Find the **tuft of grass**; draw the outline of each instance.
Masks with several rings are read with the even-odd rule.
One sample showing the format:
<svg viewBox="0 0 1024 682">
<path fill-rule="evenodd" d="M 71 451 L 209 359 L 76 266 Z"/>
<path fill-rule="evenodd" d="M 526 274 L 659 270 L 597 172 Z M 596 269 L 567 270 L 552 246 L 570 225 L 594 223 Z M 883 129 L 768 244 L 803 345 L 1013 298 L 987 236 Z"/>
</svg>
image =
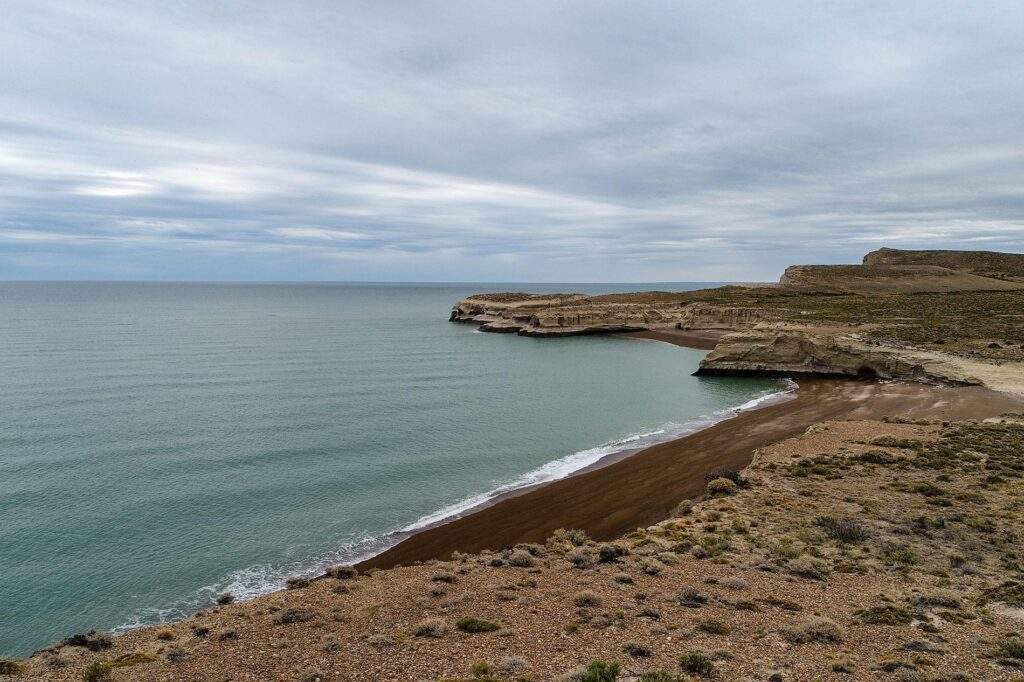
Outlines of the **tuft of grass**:
<svg viewBox="0 0 1024 682">
<path fill-rule="evenodd" d="M 534 566 L 536 562 L 532 554 L 525 550 L 514 550 L 509 556 L 507 560 L 509 565 L 516 567 L 520 567 L 524 568 Z"/>
<path fill-rule="evenodd" d="M 710 656 L 701 651 L 690 651 L 680 656 L 679 663 L 681 670 L 687 674 L 696 675 L 700 677 L 711 677 L 714 673 L 714 664 Z"/>
<path fill-rule="evenodd" d="M 569 544 L 578 547 L 587 544 L 590 540 L 586 532 L 580 529 L 556 529 L 549 539 L 549 543 L 558 544 Z"/>
<path fill-rule="evenodd" d="M 599 595 L 591 591 L 585 591 L 578 592 L 574 598 L 573 603 L 580 608 L 592 607 L 596 607 L 600 605 L 602 601 Z"/>
<path fill-rule="evenodd" d="M 573 677 L 574 682 L 616 682 L 621 671 L 621 665 L 617 662 L 608 662 L 599 660 L 591 662 L 584 671 Z"/>
<path fill-rule="evenodd" d="M 787 565 L 789 572 L 795 575 L 816 580 L 824 581 L 828 577 L 830 570 L 827 564 L 821 561 L 805 555 L 796 558 L 789 561 Z"/>
<path fill-rule="evenodd" d="M 431 618 L 420 622 L 415 627 L 413 633 L 415 637 L 437 638 L 441 638 L 447 633 L 448 627 L 444 621 L 435 618 Z"/>
<path fill-rule="evenodd" d="M 486 661 L 478 661 L 471 664 L 470 669 L 470 674 L 474 679 L 485 680 L 497 679 L 497 670 L 493 665 Z"/>
<path fill-rule="evenodd" d="M 598 561 L 601 563 L 607 563 L 612 562 L 625 555 L 628 553 L 626 549 L 620 545 L 614 544 L 606 544 L 598 547 Z"/>
<path fill-rule="evenodd" d="M 501 628 L 498 624 L 487 620 L 470 617 L 466 617 L 458 620 L 456 626 L 459 630 L 468 633 L 477 633 L 492 632 Z"/>
<path fill-rule="evenodd" d="M 815 642 L 826 643 L 838 643 L 843 641 L 843 635 L 837 624 L 830 620 L 823 618 L 814 618 L 798 626 L 790 626 L 780 629 L 780 633 L 785 640 L 791 643 L 800 644 Z"/>
<path fill-rule="evenodd" d="M 1000 643 L 996 653 L 997 657 L 1017 660 L 1024 660 L 1024 640 L 1017 637 L 1013 636 Z"/>
<path fill-rule="evenodd" d="M 747 485 L 747 481 L 742 476 L 738 470 L 728 467 L 717 467 L 706 473 L 704 477 L 705 482 L 709 482 L 713 480 L 723 478 L 731 481 L 739 487 L 743 487 Z"/>
<path fill-rule="evenodd" d="M 731 633 L 732 627 L 727 623 L 717 619 L 710 618 L 704 620 L 697 625 L 698 629 L 709 634 L 725 636 Z"/>
<path fill-rule="evenodd" d="M 457 583 L 458 579 L 453 573 L 441 571 L 434 574 L 431 579 L 432 581 L 437 582 L 449 584 Z"/>
<path fill-rule="evenodd" d="M 147 652 L 136 652 L 112 659 L 100 661 L 95 661 L 84 668 L 81 675 L 84 682 L 95 682 L 108 679 L 115 669 L 130 667 L 157 660 L 154 654 Z"/>
<path fill-rule="evenodd" d="M 916 565 L 919 561 L 917 554 L 909 545 L 889 544 L 883 545 L 880 556 L 883 562 L 891 566 L 904 566 L 904 567 Z"/>
<path fill-rule="evenodd" d="M 81 675 L 83 682 L 100 682 L 98 681 L 109 679 L 113 668 L 111 662 L 107 661 L 96 661 L 83 668 Z"/>
<path fill-rule="evenodd" d="M 687 608 L 699 608 L 706 604 L 708 600 L 706 596 L 702 594 L 694 588 L 688 588 L 681 591 L 677 597 L 678 604 Z"/>
<path fill-rule="evenodd" d="M 889 625 L 893 626 L 910 624 L 913 620 L 912 613 L 903 608 L 891 605 L 882 605 L 873 607 L 856 612 L 861 621 L 868 624 L 881 625 Z"/>
<path fill-rule="evenodd" d="M 652 651 L 649 647 L 633 642 L 628 642 L 623 647 L 623 651 L 632 657 L 641 658 L 646 658 L 652 656 Z"/>
<path fill-rule="evenodd" d="M 589 569 L 595 564 L 595 558 L 591 553 L 580 549 L 576 549 L 566 554 L 565 558 L 570 564 L 579 569 Z"/>
<path fill-rule="evenodd" d="M 705 489 L 707 494 L 712 497 L 733 495 L 738 489 L 738 485 L 731 480 L 726 478 L 715 478 L 707 483 Z"/>
<path fill-rule="evenodd" d="M 832 539 L 845 544 L 854 544 L 866 540 L 871 533 L 856 519 L 850 517 L 818 516 L 814 524 L 821 527 L 825 534 Z"/>
</svg>

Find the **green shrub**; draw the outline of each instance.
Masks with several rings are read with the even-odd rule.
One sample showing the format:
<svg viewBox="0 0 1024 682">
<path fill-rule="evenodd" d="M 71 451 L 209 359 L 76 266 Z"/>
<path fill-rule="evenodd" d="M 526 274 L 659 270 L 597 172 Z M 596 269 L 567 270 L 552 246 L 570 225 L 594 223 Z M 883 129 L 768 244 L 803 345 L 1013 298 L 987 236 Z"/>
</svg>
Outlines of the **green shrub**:
<svg viewBox="0 0 1024 682">
<path fill-rule="evenodd" d="M 883 562 L 891 566 L 909 566 L 916 565 L 919 560 L 915 551 L 907 545 L 885 544 L 881 551 L 881 558 Z"/>
<path fill-rule="evenodd" d="M 614 682 L 618 677 L 621 671 L 621 665 L 616 662 L 594 661 L 588 665 L 586 669 L 575 678 L 577 682 Z"/>
<path fill-rule="evenodd" d="M 712 659 L 705 653 L 698 651 L 690 651 L 679 657 L 679 665 L 683 672 L 704 677 L 711 677 L 714 672 L 714 665 Z"/>
<path fill-rule="evenodd" d="M 486 661 L 477 661 L 472 664 L 470 668 L 470 673 L 474 679 L 497 679 L 497 671 L 493 665 Z"/>
<path fill-rule="evenodd" d="M 1019 660 L 1024 660 L 1024 641 L 1016 637 L 1010 637 L 1001 643 L 996 653 L 998 657 Z"/>
<path fill-rule="evenodd" d="M 593 592 L 589 591 L 581 591 L 575 596 L 573 601 L 576 606 L 581 608 L 590 607 L 595 607 L 601 605 L 601 600 L 600 596 Z"/>
<path fill-rule="evenodd" d="M 114 667 L 110 661 L 97 661 L 90 664 L 83 669 L 81 675 L 83 682 L 97 682 L 101 680 L 109 679 L 111 673 Z"/>
</svg>

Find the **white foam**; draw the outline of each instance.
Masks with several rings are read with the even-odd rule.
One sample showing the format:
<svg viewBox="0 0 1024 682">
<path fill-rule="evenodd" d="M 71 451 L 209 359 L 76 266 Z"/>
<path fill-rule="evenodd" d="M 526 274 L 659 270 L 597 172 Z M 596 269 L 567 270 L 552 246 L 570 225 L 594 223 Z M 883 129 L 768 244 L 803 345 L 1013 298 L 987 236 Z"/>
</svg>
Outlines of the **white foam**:
<svg viewBox="0 0 1024 682">
<path fill-rule="evenodd" d="M 136 613 L 129 621 L 114 630 L 118 632 L 180 619 L 214 603 L 217 595 L 229 592 L 238 600 L 246 600 L 285 588 L 287 578 L 295 576 L 311 577 L 322 574 L 328 566 L 341 563 L 354 564 L 383 552 L 418 530 L 453 519 L 502 495 L 524 488 L 561 479 L 598 462 L 609 455 L 638 450 L 701 430 L 736 415 L 785 398 L 795 390 L 797 383 L 787 379 L 784 390 L 766 392 L 740 405 L 684 421 L 667 423 L 653 430 L 637 433 L 556 459 L 488 491 L 470 496 L 419 518 L 415 522 L 379 535 L 364 535 L 348 538 L 330 553 L 281 566 L 263 565 L 251 566 L 231 573 L 217 583 L 200 588 L 190 596 L 167 608 L 147 608 Z"/>
</svg>

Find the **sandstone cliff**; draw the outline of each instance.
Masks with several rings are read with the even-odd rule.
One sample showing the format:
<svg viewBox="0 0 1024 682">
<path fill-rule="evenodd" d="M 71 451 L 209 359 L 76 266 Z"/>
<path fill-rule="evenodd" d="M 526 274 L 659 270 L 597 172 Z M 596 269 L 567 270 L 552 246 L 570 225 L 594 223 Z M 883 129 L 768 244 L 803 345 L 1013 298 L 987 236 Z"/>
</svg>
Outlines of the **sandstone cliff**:
<svg viewBox="0 0 1024 682">
<path fill-rule="evenodd" d="M 953 357 L 918 352 L 912 349 L 870 344 L 856 335 L 836 335 L 816 333 L 813 329 L 761 329 L 727 335 L 701 363 L 698 374 L 709 375 L 772 375 L 805 376 L 812 375 L 913 380 L 921 382 L 966 385 L 982 384 L 982 380 L 972 374 Z"/>
<path fill-rule="evenodd" d="M 787 269 L 776 286 L 732 286 L 685 292 L 656 291 L 589 296 L 577 293 L 541 294 L 510 293 L 473 295 L 455 304 L 450 320 L 478 324 L 483 331 L 517 333 L 524 336 L 547 337 L 676 329 L 725 335 L 701 366 L 701 374 L 758 374 L 866 376 L 952 384 L 982 384 L 1024 394 L 1024 255 L 987 252 L 902 251 L 883 249 L 865 255 L 863 264 L 794 266 Z"/>
</svg>

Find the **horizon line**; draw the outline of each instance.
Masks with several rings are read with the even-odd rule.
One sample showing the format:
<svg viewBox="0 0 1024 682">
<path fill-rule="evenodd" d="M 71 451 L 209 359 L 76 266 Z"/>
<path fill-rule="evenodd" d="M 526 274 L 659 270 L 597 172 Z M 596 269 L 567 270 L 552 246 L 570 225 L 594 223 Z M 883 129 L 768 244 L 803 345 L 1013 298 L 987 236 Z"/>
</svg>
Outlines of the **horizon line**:
<svg viewBox="0 0 1024 682">
<path fill-rule="evenodd" d="M 667 280 L 645 281 L 541 281 L 509 280 L 376 280 L 233 280 L 119 279 L 43 279 L 25 278 L 23 279 L 0 279 L 0 284 L 41 283 L 102 283 L 171 284 L 342 284 L 439 285 L 498 284 L 533 285 L 545 285 L 568 284 L 582 285 L 609 284 L 636 285 L 671 284 L 739 284 L 740 280 Z M 760 284 L 764 282 L 743 281 Z"/>
</svg>

